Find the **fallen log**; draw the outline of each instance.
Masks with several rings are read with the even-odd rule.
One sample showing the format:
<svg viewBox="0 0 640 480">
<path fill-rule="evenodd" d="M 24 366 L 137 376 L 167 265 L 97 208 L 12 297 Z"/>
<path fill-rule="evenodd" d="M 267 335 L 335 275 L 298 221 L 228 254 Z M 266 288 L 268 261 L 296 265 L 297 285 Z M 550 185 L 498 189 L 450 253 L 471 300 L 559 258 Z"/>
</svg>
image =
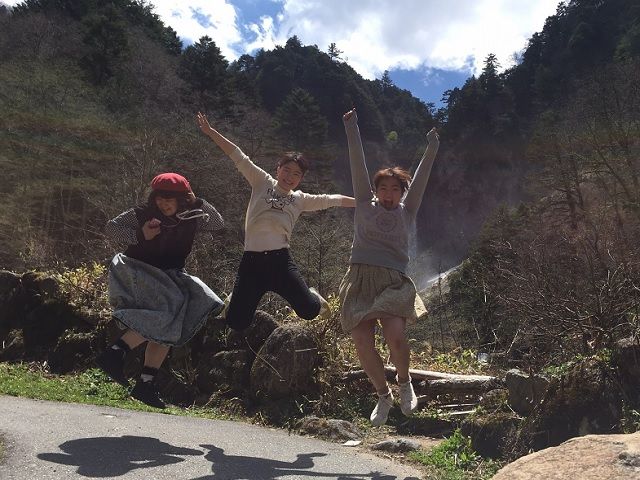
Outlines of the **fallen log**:
<svg viewBox="0 0 640 480">
<path fill-rule="evenodd" d="M 493 389 L 503 387 L 503 381 L 496 377 L 485 375 L 472 375 L 454 374 L 414 369 L 410 369 L 410 374 L 416 391 L 432 398 L 438 395 L 448 394 L 451 395 L 478 395 Z M 346 373 L 343 377 L 345 381 L 350 381 L 367 378 L 363 369 Z M 396 371 L 394 367 L 386 366 L 385 371 L 386 379 L 391 381 L 395 380 Z"/>
<path fill-rule="evenodd" d="M 444 394 L 453 395 L 478 395 L 494 389 L 503 387 L 502 381 L 492 376 L 488 380 L 472 378 L 464 378 L 460 377 L 456 378 L 433 380 L 423 380 L 416 386 L 416 390 L 426 395 L 433 397 Z"/>
<path fill-rule="evenodd" d="M 484 375 L 471 375 L 455 374 L 415 369 L 410 369 L 409 371 L 413 382 L 421 380 L 427 380 L 431 381 L 436 380 L 474 380 L 480 382 L 494 380 L 500 382 L 496 377 Z M 363 369 L 344 373 L 343 380 L 350 381 L 367 378 L 366 374 Z M 395 380 L 396 372 L 395 367 L 389 366 L 385 366 L 385 375 L 388 380 Z"/>
</svg>

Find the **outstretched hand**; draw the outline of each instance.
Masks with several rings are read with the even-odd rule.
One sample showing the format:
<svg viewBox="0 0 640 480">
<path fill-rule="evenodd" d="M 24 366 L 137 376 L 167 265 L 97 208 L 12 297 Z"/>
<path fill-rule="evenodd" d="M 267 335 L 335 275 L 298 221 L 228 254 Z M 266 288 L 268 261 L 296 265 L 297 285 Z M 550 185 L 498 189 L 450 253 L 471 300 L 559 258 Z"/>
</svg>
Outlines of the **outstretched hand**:
<svg viewBox="0 0 640 480">
<path fill-rule="evenodd" d="M 434 126 L 427 134 L 427 139 L 429 143 L 430 144 L 434 143 L 432 144 L 438 145 L 439 143 L 439 136 L 436 128 Z"/>
<path fill-rule="evenodd" d="M 199 127 L 203 133 L 208 134 L 212 129 L 207 118 L 205 114 L 198 112 L 197 115 L 197 120 Z"/>
<path fill-rule="evenodd" d="M 349 120 L 356 112 L 356 110 L 354 107 L 353 109 L 347 112 L 343 115 L 343 121 L 345 122 Z"/>
</svg>

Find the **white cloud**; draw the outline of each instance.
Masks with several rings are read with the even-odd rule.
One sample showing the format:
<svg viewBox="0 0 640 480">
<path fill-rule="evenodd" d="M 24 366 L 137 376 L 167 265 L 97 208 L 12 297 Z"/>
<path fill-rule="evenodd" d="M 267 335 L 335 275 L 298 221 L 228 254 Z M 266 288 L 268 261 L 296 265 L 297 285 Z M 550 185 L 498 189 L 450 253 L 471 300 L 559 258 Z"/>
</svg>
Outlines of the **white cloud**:
<svg viewBox="0 0 640 480">
<path fill-rule="evenodd" d="M 525 0 L 458 0 L 443 6 L 442 2 L 434 0 L 361 0 L 357 2 L 341 0 L 283 0 L 283 12 L 281 20 L 262 30 L 262 34 L 250 46 L 272 48 L 273 44 L 283 44 L 290 35 L 296 34 L 303 44 L 316 44 L 324 51 L 332 41 L 344 52 L 343 56 L 359 73 L 368 78 L 378 77 L 383 70 L 396 68 L 413 69 L 424 66 L 449 70 L 469 70 L 469 57 L 473 58 L 471 72 L 478 73 L 488 53 L 495 53 L 503 67 L 510 66 L 513 53 L 524 48 L 527 40 L 533 33 L 542 29 L 546 17 L 555 13 L 558 0 L 539 0 L 532 2 Z"/>
<path fill-rule="evenodd" d="M 216 44 L 227 59 L 232 60 L 236 58 L 241 54 L 245 44 L 237 24 L 237 11 L 229 0 L 186 0 L 179 2 L 172 0 L 150 0 L 154 7 L 154 11 L 164 23 L 174 29 L 185 45 L 191 44 L 207 34 Z M 0 0 L 0 2 L 12 6 L 22 2 L 22 0 Z"/>
<path fill-rule="evenodd" d="M 240 0 L 152 0 L 156 12 L 166 24 L 170 25 L 187 45 L 206 34 L 213 39 L 228 60 L 233 60 L 243 53 L 262 48 L 269 50 L 284 44 L 289 37 L 297 35 L 303 44 L 313 44 L 326 51 L 329 44 L 335 42 L 345 58 L 354 69 L 367 78 L 379 77 L 384 70 L 397 68 L 410 69 L 424 68 L 467 71 L 477 74 L 481 69 L 484 60 L 489 53 L 495 53 L 503 68 L 511 66 L 513 53 L 522 50 L 533 33 L 541 30 L 547 17 L 555 13 L 559 0 L 457 0 L 445 4 L 438 0 L 271 0 L 281 6 L 281 13 L 274 17 L 255 14 L 261 2 L 244 2 L 244 8 L 251 8 L 257 20 L 245 25 L 240 25 L 238 11 Z M 9 4 L 17 4 L 17 0 L 4 1 Z"/>
<path fill-rule="evenodd" d="M 216 44 L 227 59 L 231 60 L 237 58 L 238 52 L 242 47 L 242 37 L 237 24 L 237 16 L 235 7 L 225 0 L 191 0 L 178 2 L 171 0 L 151 0 L 156 12 L 167 25 L 174 29 L 185 44 L 191 44 L 207 34 Z"/>
<path fill-rule="evenodd" d="M 422 73 L 422 81 L 425 86 L 434 85 L 438 86 L 444 84 L 444 79 L 441 74 L 439 70 L 435 69 L 436 68 L 426 67 Z"/>
<path fill-rule="evenodd" d="M 274 19 L 269 16 L 261 16 L 259 23 L 252 23 L 247 26 L 250 31 L 255 35 L 255 39 L 245 43 L 245 51 L 250 52 L 262 48 L 266 50 L 271 50 L 276 46 L 277 42 L 274 29 Z"/>
</svg>

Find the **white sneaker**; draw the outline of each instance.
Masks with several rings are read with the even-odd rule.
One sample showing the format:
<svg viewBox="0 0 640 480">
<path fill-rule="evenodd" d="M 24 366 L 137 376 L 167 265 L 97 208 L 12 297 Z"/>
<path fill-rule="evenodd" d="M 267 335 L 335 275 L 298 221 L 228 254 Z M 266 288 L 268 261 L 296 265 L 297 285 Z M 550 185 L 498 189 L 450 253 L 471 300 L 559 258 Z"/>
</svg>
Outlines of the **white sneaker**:
<svg viewBox="0 0 640 480">
<path fill-rule="evenodd" d="M 410 416 L 416 409 L 418 405 L 418 400 L 413 388 L 412 384 L 411 379 L 405 383 L 398 383 L 399 387 L 400 405 L 402 413 L 406 416 Z M 396 379 L 397 382 L 397 376 Z"/>
<path fill-rule="evenodd" d="M 318 316 L 320 319 L 324 319 L 328 318 L 331 314 L 331 309 L 329 304 L 325 298 L 321 296 L 319 292 L 313 286 L 308 289 L 319 299 L 321 306 Z"/>
<path fill-rule="evenodd" d="M 370 416 L 370 420 L 373 426 L 380 426 L 385 424 L 387 420 L 390 409 L 392 408 L 394 399 L 393 395 L 390 390 L 387 395 L 378 395 L 378 401 L 376 406 L 372 412 Z"/>
</svg>

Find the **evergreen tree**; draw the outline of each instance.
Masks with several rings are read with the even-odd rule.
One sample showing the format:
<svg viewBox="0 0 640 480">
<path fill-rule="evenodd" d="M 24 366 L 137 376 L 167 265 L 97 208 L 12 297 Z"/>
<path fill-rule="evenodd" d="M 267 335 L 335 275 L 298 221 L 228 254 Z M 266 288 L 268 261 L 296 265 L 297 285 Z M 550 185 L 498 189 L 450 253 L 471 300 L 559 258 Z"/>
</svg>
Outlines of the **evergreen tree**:
<svg viewBox="0 0 640 480">
<path fill-rule="evenodd" d="M 243 54 L 235 61 L 229 65 L 228 72 L 231 77 L 231 81 L 233 85 L 232 89 L 235 94 L 242 97 L 246 101 L 252 103 L 257 103 L 258 96 L 257 86 L 255 82 L 255 77 L 257 73 L 255 58 L 247 54 Z"/>
<path fill-rule="evenodd" d="M 87 46 L 89 51 L 81 60 L 81 65 L 89 72 L 91 80 L 96 84 L 102 84 L 115 74 L 118 65 L 124 61 L 129 48 L 127 36 L 126 25 L 117 9 L 112 5 L 107 5 L 97 13 L 85 16 L 82 22 L 85 28 L 84 42 Z"/>
<path fill-rule="evenodd" d="M 224 89 L 227 78 L 227 71 L 228 63 L 222 55 L 220 50 L 209 36 L 203 36 L 194 44 L 186 48 L 183 53 L 180 61 L 179 72 L 180 77 L 187 82 L 198 95 L 201 104 L 207 105 L 216 100 L 216 96 L 224 93 Z"/>
<path fill-rule="evenodd" d="M 501 89 L 501 81 L 498 74 L 498 70 L 500 67 L 495 54 L 490 53 L 485 60 L 483 70 L 478 79 L 488 98 L 492 98 L 496 96 Z"/>
<path fill-rule="evenodd" d="M 295 36 L 289 38 L 286 43 L 285 45 L 285 49 L 298 50 L 302 49 L 303 48 L 301 43 L 297 35 L 293 35 Z"/>
<path fill-rule="evenodd" d="M 294 62 L 289 60 L 288 52 L 278 46 L 273 52 L 262 52 L 256 55 L 256 66 L 257 70 L 256 81 L 262 102 L 269 111 L 273 112 L 282 102 L 289 93 L 294 87 L 295 67 Z"/>
<path fill-rule="evenodd" d="M 276 112 L 276 130 L 287 144 L 288 147 L 299 150 L 312 146 L 317 146 L 322 144 L 326 138 L 327 130 L 327 120 L 320 112 L 319 106 L 313 97 L 305 90 L 296 88 L 287 96 Z"/>
<path fill-rule="evenodd" d="M 379 82 L 380 87 L 383 92 L 385 92 L 389 90 L 395 86 L 392 81 L 388 70 L 385 70 Z"/>
<path fill-rule="evenodd" d="M 41 12 L 47 14 L 56 13 L 60 13 L 67 15 L 76 20 L 80 20 L 86 16 L 94 13 L 98 10 L 100 3 L 95 0 L 26 0 L 12 8 L 15 14 L 25 14 Z M 113 2 L 110 6 L 115 6 Z"/>
<path fill-rule="evenodd" d="M 638 18 L 633 26 L 629 30 L 620 40 L 616 48 L 616 58 L 619 60 L 628 60 L 634 57 L 640 56 L 640 18 Z"/>
<path fill-rule="evenodd" d="M 338 49 L 338 48 L 335 43 L 331 43 L 328 48 L 328 54 L 332 61 L 342 60 L 341 59 L 340 55 L 342 55 L 343 51 Z"/>
</svg>

